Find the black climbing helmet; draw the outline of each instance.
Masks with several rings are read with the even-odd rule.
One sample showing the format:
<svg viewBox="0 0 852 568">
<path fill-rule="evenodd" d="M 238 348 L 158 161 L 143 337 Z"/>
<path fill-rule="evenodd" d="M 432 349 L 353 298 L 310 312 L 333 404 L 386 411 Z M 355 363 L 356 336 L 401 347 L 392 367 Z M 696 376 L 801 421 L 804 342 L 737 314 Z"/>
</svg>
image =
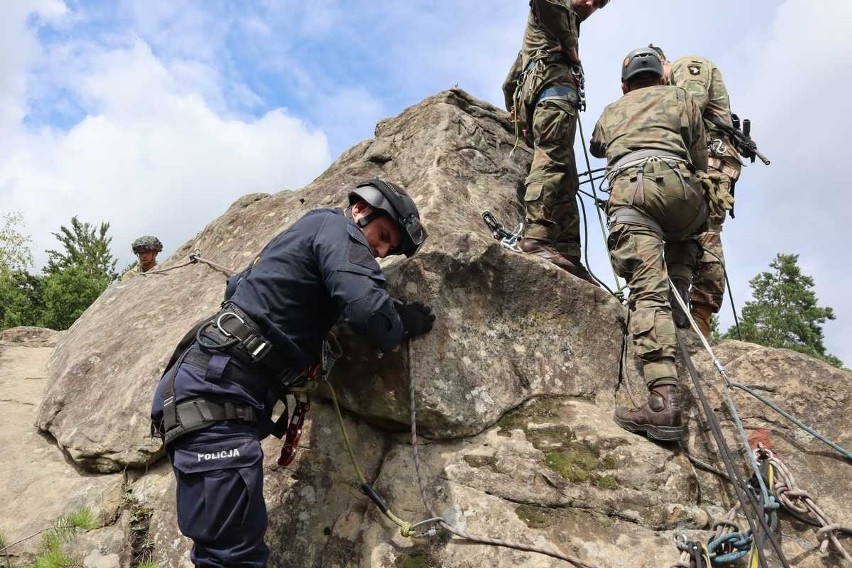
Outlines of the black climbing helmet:
<svg viewBox="0 0 852 568">
<path fill-rule="evenodd" d="M 413 256 L 425 241 L 428 235 L 420 220 L 419 212 L 412 198 L 398 185 L 379 179 L 372 179 L 360 183 L 349 195 L 350 206 L 359 201 L 364 201 L 377 210 L 375 213 L 359 219 L 358 223 L 360 227 L 364 227 L 374 219 L 376 214 L 386 214 L 394 221 L 400 230 L 402 238 L 400 246 L 393 250 L 391 254 L 404 254 L 408 257 Z"/>
<path fill-rule="evenodd" d="M 152 251 L 157 253 L 162 252 L 163 246 L 160 240 L 153 236 L 148 235 L 137 238 L 132 244 L 132 250 L 135 255 L 146 251 Z"/>
<path fill-rule="evenodd" d="M 631 50 L 623 60 L 621 75 L 622 82 L 626 82 L 642 74 L 654 75 L 658 77 L 663 77 L 663 64 L 657 51 L 654 48 L 646 47 Z"/>
</svg>

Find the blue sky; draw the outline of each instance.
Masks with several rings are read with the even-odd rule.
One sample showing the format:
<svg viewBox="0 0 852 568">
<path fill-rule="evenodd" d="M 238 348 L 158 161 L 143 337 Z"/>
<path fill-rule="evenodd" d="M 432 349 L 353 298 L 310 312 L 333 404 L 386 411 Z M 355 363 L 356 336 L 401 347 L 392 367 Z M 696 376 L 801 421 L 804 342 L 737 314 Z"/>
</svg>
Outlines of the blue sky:
<svg viewBox="0 0 852 568">
<path fill-rule="evenodd" d="M 139 234 L 158 234 L 168 255 L 243 194 L 299 188 L 321 173 L 341 152 L 373 134 L 376 122 L 454 84 L 501 107 L 500 86 L 520 43 L 529 3 L 521 0 L 389 0 L 142 1 L 19 0 L 0 3 L 0 212 L 21 211 L 33 240 L 37 265 L 44 261 L 43 250 L 56 246 L 50 234 L 76 214 L 88 222 L 109 221 L 120 267 L 133 260 L 128 243 Z M 737 219 L 727 223 L 723 234 L 735 298 L 739 307 L 749 298 L 748 280 L 766 268 L 777 252 L 798 253 L 804 272 L 814 276 L 820 301 L 835 308 L 838 320 L 825 326 L 829 350 L 852 364 L 852 306 L 845 279 L 852 256 L 845 241 L 852 217 L 846 180 L 846 133 L 852 131 L 847 98 L 852 82 L 846 63 L 852 57 L 852 3 L 842 0 L 718 0 L 712 3 L 677 0 L 614 0 L 583 26 L 580 51 L 586 69 L 589 106 L 581 121 L 588 136 L 603 106 L 620 96 L 618 70 L 625 52 L 652 41 L 665 48 L 670 58 L 694 53 L 712 58 L 723 71 L 735 112 L 752 119 L 754 136 L 773 165 L 748 165 L 737 188 Z M 609 267 L 596 225 L 589 248 L 592 266 L 601 274 Z M 733 322 L 726 304 L 722 324 Z"/>
</svg>

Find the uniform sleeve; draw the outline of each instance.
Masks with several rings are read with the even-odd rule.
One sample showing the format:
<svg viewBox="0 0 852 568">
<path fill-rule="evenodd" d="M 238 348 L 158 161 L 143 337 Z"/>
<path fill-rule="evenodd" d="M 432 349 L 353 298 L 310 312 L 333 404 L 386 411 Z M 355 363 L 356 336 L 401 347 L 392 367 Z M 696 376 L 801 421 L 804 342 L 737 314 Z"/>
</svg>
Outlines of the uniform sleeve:
<svg viewBox="0 0 852 568">
<path fill-rule="evenodd" d="M 606 141 L 604 137 L 602 122 L 602 116 L 595 125 L 592 136 L 590 140 L 590 152 L 594 157 L 601 158 L 606 158 Z"/>
<path fill-rule="evenodd" d="M 514 105 L 514 95 L 517 85 L 517 81 L 522 71 L 522 60 L 521 53 L 519 52 L 511 67 L 507 76 L 502 86 L 502 89 L 504 96 L 505 107 L 507 111 L 511 111 Z"/>
<path fill-rule="evenodd" d="M 565 52 L 572 48 L 576 49 L 578 45 L 578 29 L 574 24 L 575 18 L 569 3 L 556 0 L 531 0 L 531 7 L 541 28 L 552 37 L 557 40 Z"/>
<path fill-rule="evenodd" d="M 733 125 L 731 117 L 730 102 L 729 96 L 720 71 L 717 67 L 713 66 L 711 74 L 711 82 L 709 92 L 708 110 L 712 111 L 716 116 L 714 122 L 720 122 L 733 129 Z"/>
<path fill-rule="evenodd" d="M 325 230 L 332 224 L 327 220 L 314 241 L 314 252 L 328 293 L 341 311 L 341 319 L 351 326 L 360 335 L 364 336 L 383 352 L 390 351 L 403 340 L 403 327 L 392 301 L 385 288 L 385 277 L 367 245 L 347 231 L 347 227 Z"/>
<path fill-rule="evenodd" d="M 708 166 L 708 152 L 703 119 L 701 111 L 699 107 L 691 96 L 687 93 L 685 99 L 689 133 L 684 132 L 684 140 L 689 143 L 689 153 L 691 162 L 697 170 L 706 171 Z"/>
</svg>

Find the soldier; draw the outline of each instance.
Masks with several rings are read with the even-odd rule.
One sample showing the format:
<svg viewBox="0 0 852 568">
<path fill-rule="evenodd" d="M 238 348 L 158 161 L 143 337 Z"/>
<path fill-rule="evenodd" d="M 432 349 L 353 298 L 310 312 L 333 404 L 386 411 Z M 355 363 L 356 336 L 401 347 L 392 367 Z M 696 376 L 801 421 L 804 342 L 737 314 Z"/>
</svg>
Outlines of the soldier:
<svg viewBox="0 0 852 568">
<path fill-rule="evenodd" d="M 691 94 L 703 113 L 706 136 L 709 151 L 708 172 L 717 175 L 719 190 L 733 202 L 734 186 L 741 173 L 742 163 L 733 142 L 720 126 L 733 127 L 728 93 L 719 70 L 712 62 L 702 57 L 692 56 L 679 58 L 672 64 L 667 61 L 663 50 L 658 47 L 650 46 L 658 52 L 664 63 L 665 78 L 673 85 L 681 87 Z M 726 214 L 724 210 L 711 213 L 707 230 L 698 237 L 703 250 L 691 280 L 692 286 L 690 291 L 691 313 L 704 337 L 710 337 L 712 315 L 718 313 L 721 307 L 725 290 L 725 269 L 721 233 Z"/>
<path fill-rule="evenodd" d="M 605 108 L 595 127 L 590 144 L 591 153 L 597 157 L 606 157 L 611 193 L 606 207 L 610 229 L 608 244 L 613 267 L 629 286 L 629 329 L 649 392 L 648 402 L 639 409 L 616 408 L 614 419 L 623 428 L 660 440 L 678 440 L 682 433 L 682 419 L 675 361 L 676 339 L 669 293 L 669 275 L 684 296 L 699 252 L 696 236 L 706 223 L 708 212 L 704 189 L 696 174 L 708 166 L 704 127 L 699 108 L 683 88 L 664 86 L 662 63 L 653 49 L 641 48 L 629 53 L 623 61 L 621 76 L 623 97 Z"/>
<path fill-rule="evenodd" d="M 574 275 L 594 283 L 581 261 L 579 214 L 576 199 L 579 183 L 573 148 L 580 100 L 578 89 L 582 87 L 582 69 L 578 49 L 579 24 L 610 0 L 530 0 L 530 10 L 522 47 L 503 86 L 506 105 L 517 125 L 522 124 L 526 133 L 525 137 L 533 147 L 533 159 L 525 184 L 525 227 L 518 245 L 523 252 L 543 257 Z"/>
<path fill-rule="evenodd" d="M 198 566 L 266 566 L 270 551 L 263 541 L 268 519 L 263 494 L 263 461 L 259 440 L 272 433 L 272 408 L 285 389 L 320 361 L 326 335 L 340 318 L 385 353 L 404 340 L 430 331 L 435 319 L 427 305 L 417 302 L 404 304 L 391 299 L 385 289 L 385 278 L 375 259 L 395 254 L 414 255 L 427 238 L 415 203 L 399 186 L 377 179 L 360 184 L 349 194 L 349 209 L 317 209 L 306 214 L 292 226 L 271 240 L 248 268 L 228 280 L 222 311 L 185 335 L 156 390 L 151 413 L 153 430 L 162 436 L 177 480 L 177 516 L 181 532 L 193 540 L 191 559 Z"/>
<path fill-rule="evenodd" d="M 138 238 L 132 242 L 132 251 L 137 257 L 137 263 L 122 275 L 121 280 L 123 282 L 128 280 L 137 274 L 147 272 L 153 269 L 157 266 L 156 258 L 158 253 L 162 251 L 163 246 L 160 240 L 153 236 L 147 235 Z"/>
</svg>

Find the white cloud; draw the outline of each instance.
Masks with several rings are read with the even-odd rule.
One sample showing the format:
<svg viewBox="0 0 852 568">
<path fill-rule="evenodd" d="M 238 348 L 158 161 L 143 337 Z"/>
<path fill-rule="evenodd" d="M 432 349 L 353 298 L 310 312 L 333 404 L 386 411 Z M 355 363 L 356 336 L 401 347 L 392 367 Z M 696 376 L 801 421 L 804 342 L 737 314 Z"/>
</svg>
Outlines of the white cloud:
<svg viewBox="0 0 852 568">
<path fill-rule="evenodd" d="M 57 246 L 50 234 L 76 214 L 90 222 L 111 221 L 114 247 L 122 266 L 132 259 L 128 244 L 139 234 L 157 234 L 170 252 L 223 212 L 232 201 L 247 193 L 300 187 L 318 175 L 330 160 L 326 135 L 309 127 L 283 109 L 274 109 L 255 119 L 237 119 L 219 115 L 191 83 L 182 82 L 156 57 L 145 42 L 136 38 L 129 48 L 89 52 L 85 61 L 77 61 L 60 83 L 77 86 L 76 93 L 92 110 L 84 119 L 66 131 L 45 127 L 35 129 L 22 124 L 19 116 L 0 143 L 0 196 L 4 210 L 21 210 L 34 239 L 37 261 L 44 261 L 42 251 Z M 25 108 L 24 92 L 17 92 L 15 101 L 19 108 Z M 23 75 L 28 65 L 19 63 L 16 74 Z"/>
</svg>

